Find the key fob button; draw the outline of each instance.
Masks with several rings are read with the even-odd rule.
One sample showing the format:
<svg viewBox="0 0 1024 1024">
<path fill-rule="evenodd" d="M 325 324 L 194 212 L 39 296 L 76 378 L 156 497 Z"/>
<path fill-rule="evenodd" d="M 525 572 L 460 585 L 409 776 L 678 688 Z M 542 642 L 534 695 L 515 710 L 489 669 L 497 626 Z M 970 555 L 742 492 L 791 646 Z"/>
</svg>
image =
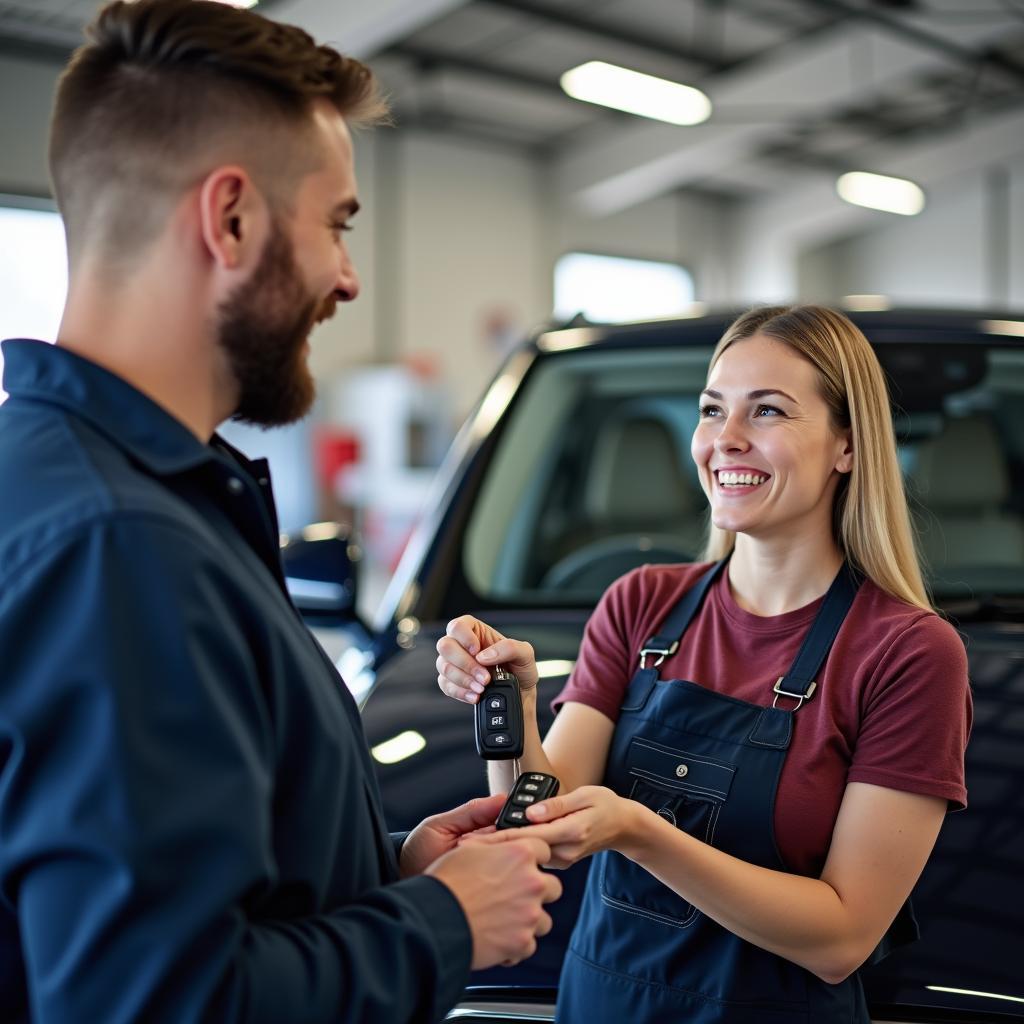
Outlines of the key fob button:
<svg viewBox="0 0 1024 1024">
<path fill-rule="evenodd" d="M 534 795 L 527 793 L 518 793 L 513 799 L 513 803 L 523 806 L 527 806 L 534 803 L 536 799 Z"/>
<path fill-rule="evenodd" d="M 526 820 L 525 811 L 517 809 L 511 809 L 507 815 L 507 819 L 511 821 L 522 821 Z"/>
<path fill-rule="evenodd" d="M 489 712 L 503 712 L 507 709 L 506 698 L 503 694 L 493 694 L 486 698 L 485 708 Z"/>
<path fill-rule="evenodd" d="M 497 732 L 487 736 L 485 742 L 487 746 L 496 749 L 506 748 L 511 745 L 512 739 L 508 732 Z"/>
<path fill-rule="evenodd" d="M 507 729 L 507 716 L 504 714 L 491 714 L 488 716 L 487 729 L 495 731 L 499 731 Z"/>
</svg>

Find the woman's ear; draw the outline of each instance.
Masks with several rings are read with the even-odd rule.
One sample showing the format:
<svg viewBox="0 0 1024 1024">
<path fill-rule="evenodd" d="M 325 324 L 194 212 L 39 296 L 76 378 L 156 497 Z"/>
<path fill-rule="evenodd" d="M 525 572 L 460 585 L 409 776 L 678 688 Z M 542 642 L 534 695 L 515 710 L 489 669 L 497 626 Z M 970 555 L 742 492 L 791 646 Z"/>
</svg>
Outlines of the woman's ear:
<svg viewBox="0 0 1024 1024">
<path fill-rule="evenodd" d="M 840 455 L 835 464 L 835 468 L 839 473 L 846 474 L 850 473 L 852 469 L 854 457 L 854 453 L 852 443 L 852 437 L 850 431 L 844 431 L 841 437 L 844 446 Z"/>
</svg>

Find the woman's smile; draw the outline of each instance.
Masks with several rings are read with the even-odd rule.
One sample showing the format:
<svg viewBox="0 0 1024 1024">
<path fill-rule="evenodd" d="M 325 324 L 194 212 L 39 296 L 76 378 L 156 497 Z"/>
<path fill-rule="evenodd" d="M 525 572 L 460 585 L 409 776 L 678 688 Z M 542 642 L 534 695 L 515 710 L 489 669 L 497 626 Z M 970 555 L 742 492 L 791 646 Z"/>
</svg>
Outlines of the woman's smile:
<svg viewBox="0 0 1024 1024">
<path fill-rule="evenodd" d="M 724 497 L 731 498 L 740 497 L 757 492 L 767 484 L 771 475 L 759 470 L 738 466 L 736 467 L 719 467 L 713 471 L 717 492 Z"/>
</svg>

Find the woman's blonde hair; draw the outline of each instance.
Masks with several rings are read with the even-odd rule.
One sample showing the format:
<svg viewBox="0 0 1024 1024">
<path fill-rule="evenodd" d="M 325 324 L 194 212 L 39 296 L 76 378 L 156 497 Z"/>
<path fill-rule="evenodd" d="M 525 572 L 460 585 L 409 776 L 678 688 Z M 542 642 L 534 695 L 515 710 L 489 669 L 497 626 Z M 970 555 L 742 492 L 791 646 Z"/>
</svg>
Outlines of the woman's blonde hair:
<svg viewBox="0 0 1024 1024">
<path fill-rule="evenodd" d="M 834 430 L 850 430 L 854 455 L 851 473 L 842 475 L 833 503 L 833 535 L 845 557 L 884 591 L 912 605 L 932 611 L 922 578 L 897 453 L 886 381 L 876 355 L 861 331 L 845 315 L 824 307 L 806 305 L 756 308 L 740 316 L 724 333 L 712 355 L 709 371 L 729 347 L 758 333 L 781 342 L 809 361 L 817 369 L 822 396 L 829 407 Z M 736 534 L 710 525 L 704 558 L 715 562 L 733 552 Z"/>
</svg>

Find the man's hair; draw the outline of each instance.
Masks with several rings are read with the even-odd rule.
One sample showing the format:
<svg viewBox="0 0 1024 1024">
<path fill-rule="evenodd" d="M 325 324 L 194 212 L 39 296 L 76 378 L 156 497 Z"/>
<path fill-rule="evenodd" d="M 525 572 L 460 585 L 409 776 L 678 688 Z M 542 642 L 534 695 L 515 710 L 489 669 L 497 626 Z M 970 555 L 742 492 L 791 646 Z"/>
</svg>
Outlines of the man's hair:
<svg viewBox="0 0 1024 1024">
<path fill-rule="evenodd" d="M 318 166 L 321 156 L 312 140 L 312 106 L 318 100 L 329 100 L 350 125 L 369 125 L 385 119 L 386 107 L 369 67 L 326 46 L 320 46 L 304 31 L 213 0 L 118 0 L 105 6 L 86 30 L 87 42 L 74 53 L 58 84 L 50 138 L 49 161 L 54 193 L 65 222 L 72 263 L 85 242 L 98 247 L 104 259 L 124 263 L 160 232 L 178 199 L 217 165 L 236 162 L 244 165 L 275 208 L 288 204 L 301 177 Z"/>
</svg>

